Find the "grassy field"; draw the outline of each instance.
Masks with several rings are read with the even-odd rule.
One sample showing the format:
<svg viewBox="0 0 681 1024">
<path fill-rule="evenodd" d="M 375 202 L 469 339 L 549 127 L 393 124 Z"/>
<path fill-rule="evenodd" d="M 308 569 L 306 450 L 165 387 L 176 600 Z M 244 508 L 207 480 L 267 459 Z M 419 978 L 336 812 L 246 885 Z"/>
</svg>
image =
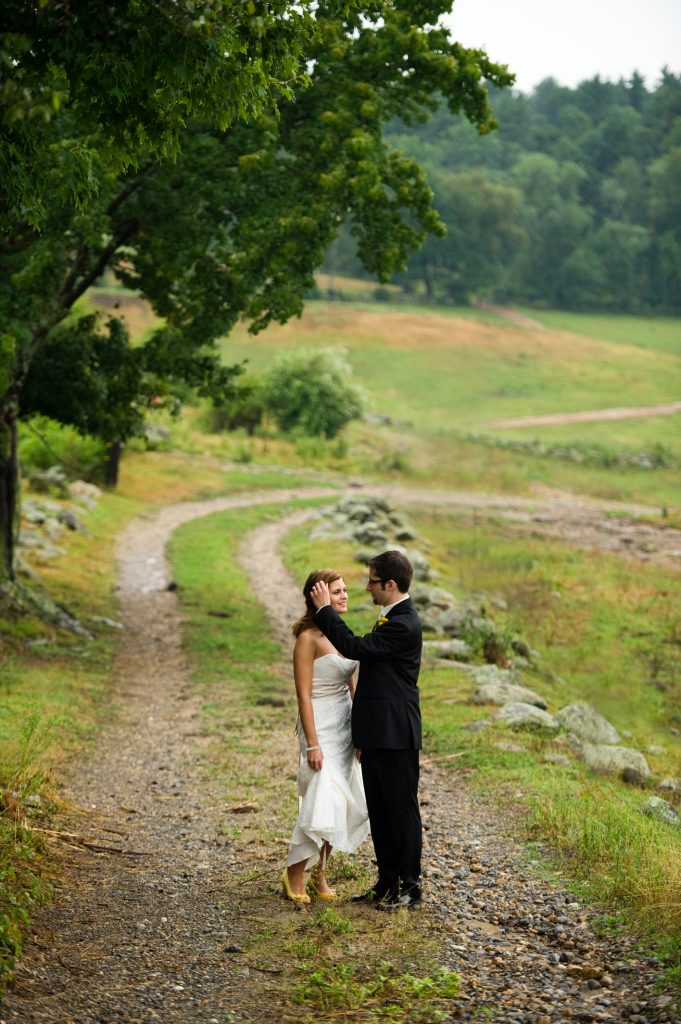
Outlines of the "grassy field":
<svg viewBox="0 0 681 1024">
<path fill-rule="evenodd" d="M 654 405 L 677 400 L 681 375 L 681 353 L 661 352 L 561 331 L 542 331 L 424 311 L 410 312 L 388 306 L 310 303 L 302 319 L 282 327 L 274 326 L 254 338 L 239 329 L 223 342 L 222 350 L 227 362 L 248 358 L 254 369 L 263 369 L 282 346 L 344 346 L 348 350 L 358 381 L 366 388 L 377 411 L 418 425 L 419 429 L 480 429 L 493 420 L 509 417 L 607 408 L 624 404 Z"/>
<path fill-rule="evenodd" d="M 679 464 L 681 460 L 681 414 L 608 422 L 502 429 L 491 425 L 502 418 L 575 412 L 627 405 L 655 405 L 678 401 L 681 378 L 681 348 L 672 341 L 681 331 L 680 321 L 662 320 L 660 330 L 669 343 L 666 350 L 638 346 L 631 341 L 643 324 L 654 337 L 658 322 L 623 318 L 598 318 L 603 336 L 593 337 L 564 329 L 531 330 L 485 319 L 463 319 L 456 310 L 447 315 L 386 305 L 318 302 L 309 305 L 300 321 L 270 328 L 254 338 L 240 328 L 221 344 L 226 362 L 247 359 L 254 373 L 262 372 L 284 347 L 340 346 L 346 349 L 357 380 L 367 392 L 370 410 L 393 421 L 387 425 L 352 424 L 347 433 L 350 472 L 403 473 L 417 486 L 455 486 L 533 494 L 538 487 L 558 488 L 605 498 L 640 501 L 667 507 L 681 506 Z M 507 440 L 576 447 L 573 463 L 527 451 L 505 451 L 497 445 Z M 603 462 L 611 456 L 635 457 L 651 450 L 662 451 L 671 464 L 653 471 L 615 464 L 605 469 Z"/>
<path fill-rule="evenodd" d="M 472 309 L 437 310 L 395 303 L 354 301 L 340 302 L 310 301 L 301 319 L 282 326 L 274 325 L 254 338 L 242 324 L 220 345 L 226 363 L 246 361 L 249 371 L 258 375 L 287 347 L 339 346 L 346 349 L 358 383 L 366 390 L 369 411 L 390 424 L 352 423 L 343 438 L 331 445 L 320 439 L 282 439 L 271 431 L 253 439 L 238 433 L 220 437 L 199 431 L 195 414 L 173 426 L 173 442 L 187 450 L 206 449 L 236 461 L 321 467 L 376 476 L 403 475 L 417 486 L 462 487 L 530 494 L 547 487 L 611 499 L 638 501 L 665 508 L 680 507 L 681 414 L 575 425 L 499 428 L 492 425 L 500 419 L 638 405 L 660 405 L 678 400 L 681 377 L 681 320 L 537 312 L 535 316 L 548 326 L 546 331 L 517 327 L 496 314 Z M 506 441 L 575 447 L 573 462 L 528 450 L 503 450 Z M 634 459 L 652 449 L 664 455 L 670 465 L 653 470 L 617 465 L 617 455 Z M 124 299 L 117 294 L 138 334 L 143 334 L 153 320 L 137 298 Z"/>
<path fill-rule="evenodd" d="M 528 309 L 524 310 L 527 315 L 553 329 L 569 331 L 621 344 L 632 345 L 656 349 L 677 356 L 681 356 L 681 325 L 678 318 L 667 318 L 661 317 L 649 318 L 625 315 L 579 313 L 575 312 L 541 311 Z"/>
</svg>

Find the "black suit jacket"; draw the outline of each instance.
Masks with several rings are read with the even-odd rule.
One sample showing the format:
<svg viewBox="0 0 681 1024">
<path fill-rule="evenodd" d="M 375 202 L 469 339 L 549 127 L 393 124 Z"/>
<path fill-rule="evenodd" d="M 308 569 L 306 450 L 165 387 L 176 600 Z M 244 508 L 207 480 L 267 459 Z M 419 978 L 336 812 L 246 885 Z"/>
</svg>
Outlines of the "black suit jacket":
<svg viewBox="0 0 681 1024">
<path fill-rule="evenodd" d="M 408 597 L 390 610 L 386 621 L 365 636 L 355 636 L 338 614 L 329 605 L 317 611 L 315 621 L 337 650 L 346 657 L 360 661 L 359 676 L 352 711 L 352 736 L 354 745 L 361 749 L 420 749 L 422 742 L 418 681 L 422 648 L 422 626 L 411 601 Z"/>
</svg>

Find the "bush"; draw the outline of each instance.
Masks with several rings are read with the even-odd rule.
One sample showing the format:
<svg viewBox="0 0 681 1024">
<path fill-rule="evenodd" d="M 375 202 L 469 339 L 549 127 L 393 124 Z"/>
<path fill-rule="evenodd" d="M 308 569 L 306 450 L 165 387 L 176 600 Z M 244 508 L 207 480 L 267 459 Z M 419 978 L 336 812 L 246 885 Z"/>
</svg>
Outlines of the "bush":
<svg viewBox="0 0 681 1024">
<path fill-rule="evenodd" d="M 300 349 L 283 355 L 267 376 L 265 384 L 266 402 L 280 429 L 286 433 L 295 432 L 310 436 L 335 437 L 350 420 L 360 417 L 364 404 L 362 392 L 351 380 L 352 370 L 343 349 Z"/>
<path fill-rule="evenodd" d="M 36 416 L 19 424 L 19 458 L 23 473 L 28 476 L 33 470 L 46 470 L 56 464 L 62 466 L 69 479 L 83 478 L 89 480 L 96 480 L 101 478 L 106 456 L 106 446 L 103 441 L 90 435 L 81 434 L 71 426 L 65 426 L 43 416 Z"/>
<path fill-rule="evenodd" d="M 214 433 L 219 433 L 243 428 L 251 437 L 261 424 L 266 408 L 265 388 L 262 382 L 249 377 L 243 377 L 238 380 L 236 394 L 228 400 L 212 406 L 207 415 L 208 429 Z"/>
</svg>

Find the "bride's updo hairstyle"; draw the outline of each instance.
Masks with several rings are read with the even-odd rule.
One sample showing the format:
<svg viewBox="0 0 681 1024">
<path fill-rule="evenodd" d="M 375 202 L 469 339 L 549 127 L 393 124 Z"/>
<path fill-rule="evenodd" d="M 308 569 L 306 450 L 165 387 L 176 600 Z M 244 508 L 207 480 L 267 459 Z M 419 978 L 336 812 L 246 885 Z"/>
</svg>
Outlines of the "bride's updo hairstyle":
<svg viewBox="0 0 681 1024">
<path fill-rule="evenodd" d="M 342 578 L 342 574 L 337 570 L 329 568 L 325 568 L 311 572 L 303 586 L 303 595 L 305 599 L 306 609 L 302 617 L 293 624 L 292 633 L 296 638 L 307 629 L 315 627 L 315 613 L 316 609 L 311 599 L 311 590 L 316 583 L 323 581 L 329 585 Z"/>
</svg>

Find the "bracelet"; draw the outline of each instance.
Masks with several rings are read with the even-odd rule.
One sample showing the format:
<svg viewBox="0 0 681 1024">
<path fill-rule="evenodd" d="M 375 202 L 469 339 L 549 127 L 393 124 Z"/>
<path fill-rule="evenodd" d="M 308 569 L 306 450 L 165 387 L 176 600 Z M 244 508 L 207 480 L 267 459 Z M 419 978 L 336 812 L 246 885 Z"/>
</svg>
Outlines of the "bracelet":
<svg viewBox="0 0 681 1024">
<path fill-rule="evenodd" d="M 315 746 L 310 746 L 306 747 L 306 751 L 308 752 L 317 750 L 321 750 L 321 746 L 317 745 L 313 745 Z"/>
</svg>

